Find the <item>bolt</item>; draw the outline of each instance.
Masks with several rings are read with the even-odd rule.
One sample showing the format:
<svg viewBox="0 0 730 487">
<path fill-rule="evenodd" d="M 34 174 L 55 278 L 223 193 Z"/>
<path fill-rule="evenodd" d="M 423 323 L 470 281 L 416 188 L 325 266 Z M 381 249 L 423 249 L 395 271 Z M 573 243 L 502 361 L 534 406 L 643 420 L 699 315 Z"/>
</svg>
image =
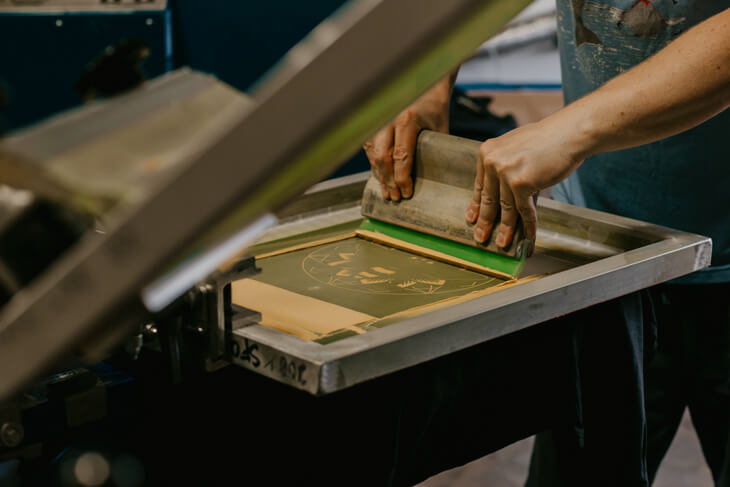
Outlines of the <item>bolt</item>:
<svg viewBox="0 0 730 487">
<path fill-rule="evenodd" d="M 10 448 L 18 447 L 22 443 L 24 436 L 24 431 L 22 425 L 12 421 L 4 422 L 0 428 L 0 444 Z"/>
</svg>

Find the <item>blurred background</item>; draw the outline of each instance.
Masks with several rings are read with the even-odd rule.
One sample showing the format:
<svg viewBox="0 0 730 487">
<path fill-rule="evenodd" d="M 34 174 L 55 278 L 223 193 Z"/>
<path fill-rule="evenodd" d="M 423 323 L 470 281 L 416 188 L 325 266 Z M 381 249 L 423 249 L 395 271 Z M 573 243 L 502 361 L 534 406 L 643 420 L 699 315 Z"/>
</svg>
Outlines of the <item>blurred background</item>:
<svg viewBox="0 0 730 487">
<path fill-rule="evenodd" d="M 295 44 L 305 37 L 316 25 L 343 5 L 345 0 L 319 0 L 315 2 L 232 2 L 228 0 L 149 0 L 118 0 L 119 4 L 142 4 L 145 10 L 112 12 L 89 9 L 64 10 L 53 6 L 66 4 L 93 5 L 95 1 L 56 2 L 49 0 L 34 3 L 48 5 L 47 13 L 14 7 L 18 2 L 0 0 L 0 82 L 2 123 L 6 130 L 17 129 L 77 105 L 95 96 L 107 96 L 131 87 L 141 78 L 151 78 L 185 65 L 214 75 L 237 89 L 247 91 Z M 555 9 L 553 0 L 538 0 L 513 21 L 501 34 L 484 45 L 461 69 L 451 122 L 457 134 L 481 138 L 498 135 L 520 124 L 540 118 L 561 106 L 559 65 L 555 33 Z M 340 168 L 333 177 L 369 169 L 364 155 L 360 154 Z"/>
</svg>

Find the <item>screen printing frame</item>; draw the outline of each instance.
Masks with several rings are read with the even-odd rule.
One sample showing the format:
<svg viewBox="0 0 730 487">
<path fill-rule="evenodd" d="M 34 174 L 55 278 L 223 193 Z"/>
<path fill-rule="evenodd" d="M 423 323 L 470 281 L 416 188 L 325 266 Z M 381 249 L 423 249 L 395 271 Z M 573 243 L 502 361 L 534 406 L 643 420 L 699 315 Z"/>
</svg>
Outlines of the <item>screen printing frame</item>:
<svg viewBox="0 0 730 487">
<path fill-rule="evenodd" d="M 233 363 L 315 395 L 329 394 L 352 386 L 549 320 L 689 273 L 710 265 L 712 244 L 709 238 L 551 200 L 540 197 L 538 204 L 538 238 L 536 256 L 556 252 L 575 257 L 574 266 L 536 279 L 529 279 L 479 297 L 438 303 L 393 317 L 398 323 L 324 345 L 307 341 L 265 326 L 247 324 L 237 330 L 234 313 L 233 351 L 231 359 Z M 262 240 L 263 246 L 315 230 L 360 220 L 360 200 L 367 173 L 319 184 L 281 214 L 283 223 L 269 232 Z"/>
</svg>

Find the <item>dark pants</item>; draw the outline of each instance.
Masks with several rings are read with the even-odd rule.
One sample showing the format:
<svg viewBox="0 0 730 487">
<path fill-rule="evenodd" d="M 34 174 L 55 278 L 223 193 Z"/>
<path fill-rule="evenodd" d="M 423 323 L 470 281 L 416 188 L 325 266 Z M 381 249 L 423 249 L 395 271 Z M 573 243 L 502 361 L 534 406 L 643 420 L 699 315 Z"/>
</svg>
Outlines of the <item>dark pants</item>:
<svg viewBox="0 0 730 487">
<path fill-rule="evenodd" d="M 647 411 L 649 434 L 648 465 L 650 479 L 654 478 L 660 463 L 674 437 L 686 407 L 688 408 L 705 456 L 717 486 L 730 486 L 730 371 L 730 284 L 698 285 L 668 285 L 653 288 L 652 295 L 659 325 L 657 351 L 647 370 L 646 379 Z"/>
<path fill-rule="evenodd" d="M 564 427 L 553 428 L 537 435 L 527 483 L 527 487 L 610 487 L 641 487 L 647 485 L 646 454 L 646 418 L 644 413 L 643 368 L 645 340 L 652 341 L 650 336 L 645 337 L 644 329 L 650 330 L 651 320 L 645 320 L 642 311 L 642 294 L 635 294 L 595 307 L 602 312 L 597 313 L 592 309 L 573 315 L 573 319 L 584 321 L 573 338 L 574 354 L 576 361 L 579 417 L 581 421 L 576 428 Z"/>
<path fill-rule="evenodd" d="M 645 373 L 646 411 L 648 428 L 647 459 L 648 478 L 652 481 L 680 423 L 685 407 L 689 408 L 706 459 L 718 487 L 730 486 L 730 359 L 730 284 L 700 285 L 663 284 L 649 290 L 656 318 L 657 337 Z M 624 454 L 626 446 L 615 443 L 602 444 L 588 441 L 588 432 L 584 446 L 577 450 L 564 442 L 571 432 L 564 430 L 551 430 L 537 435 L 527 487 L 546 487 L 570 485 L 567 480 L 571 464 L 580 465 L 586 457 L 597 458 Z M 609 472 L 604 468 L 594 470 L 595 481 L 585 485 L 598 485 Z M 635 484 L 615 483 L 614 485 L 631 485 Z M 630 449 L 632 454 L 641 454 Z"/>
</svg>

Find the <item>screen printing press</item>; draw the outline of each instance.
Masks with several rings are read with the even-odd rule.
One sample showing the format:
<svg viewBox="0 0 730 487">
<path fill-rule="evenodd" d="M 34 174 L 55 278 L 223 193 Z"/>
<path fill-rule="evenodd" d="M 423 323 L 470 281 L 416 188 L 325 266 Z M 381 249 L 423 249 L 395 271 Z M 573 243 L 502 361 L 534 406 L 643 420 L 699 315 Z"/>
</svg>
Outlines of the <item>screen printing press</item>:
<svg viewBox="0 0 730 487">
<path fill-rule="evenodd" d="M 293 50 L 249 97 L 207 75 L 183 69 L 149 82 L 134 91 L 67 112 L 9 136 L 0 143 L 1 210 L 0 217 L 0 282 L 4 302 L 0 323 L 0 460 L 38 456 L 38 447 L 53 428 L 38 428 L 36 411 L 60 398 L 68 427 L 90 424 L 114 410 L 110 385 L 129 382 L 90 365 L 122 353 L 132 363 L 151 354 L 160 359 L 146 371 L 164 374 L 170 384 L 201 383 L 225 370 L 247 369 L 288 390 L 305 390 L 312 407 L 418 366 L 708 266 L 712 247 L 708 238 L 544 199 L 538 201 L 539 232 L 535 250 L 518 276 L 489 272 L 454 258 L 380 237 L 362 228 L 363 209 L 368 210 L 367 173 L 316 183 L 383 125 L 529 2 L 363 0 L 350 3 Z M 446 186 L 467 192 L 473 175 Z M 418 24 L 404 29 L 413 10 L 423 12 Z M 445 181 L 417 181 L 415 185 L 441 184 Z"/>
<path fill-rule="evenodd" d="M 232 284 L 234 363 L 314 394 L 326 394 L 474 345 L 673 278 L 708 264 L 708 239 L 543 198 L 538 201 L 539 230 L 536 248 L 517 279 L 482 274 L 424 254 L 392 247 L 389 243 L 372 242 L 357 233 L 363 219 L 361 204 L 367 173 L 320 183 L 283 211 L 280 223 L 249 249 L 262 273 Z M 262 312 L 259 324 L 252 324 L 244 311 L 237 327 L 237 305 Z"/>
</svg>

